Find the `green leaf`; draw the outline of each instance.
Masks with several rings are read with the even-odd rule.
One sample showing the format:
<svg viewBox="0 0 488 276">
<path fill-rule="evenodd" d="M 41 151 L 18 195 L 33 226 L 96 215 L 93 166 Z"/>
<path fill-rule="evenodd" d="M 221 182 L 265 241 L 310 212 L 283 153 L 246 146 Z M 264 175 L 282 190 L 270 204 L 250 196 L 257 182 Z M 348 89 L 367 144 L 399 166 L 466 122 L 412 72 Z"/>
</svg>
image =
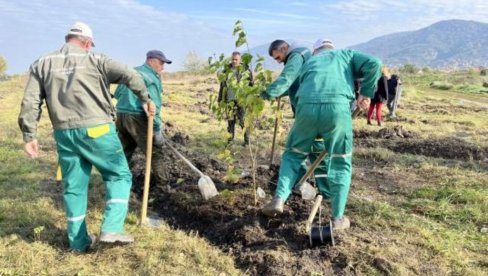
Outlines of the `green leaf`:
<svg viewBox="0 0 488 276">
<path fill-rule="evenodd" d="M 240 26 L 235 26 L 233 32 L 232 36 L 233 35 L 234 37 L 237 33 L 242 31 L 242 27 L 239 25 Z"/>
<path fill-rule="evenodd" d="M 239 36 L 236 42 L 236 48 L 238 48 L 246 43 L 247 43 L 247 41 L 246 34 L 244 32 L 241 32 L 240 31 Z"/>
<path fill-rule="evenodd" d="M 258 54 L 257 55 L 257 61 L 255 62 L 260 63 L 264 62 L 265 59 L 262 55 Z"/>
<path fill-rule="evenodd" d="M 242 62 L 246 65 L 249 65 L 251 62 L 253 57 L 250 53 L 246 53 L 244 54 L 243 54 L 241 58 Z"/>
<path fill-rule="evenodd" d="M 257 63 L 256 65 L 256 69 L 255 67 L 254 72 L 258 72 L 262 70 L 263 68 L 261 63 Z"/>
</svg>

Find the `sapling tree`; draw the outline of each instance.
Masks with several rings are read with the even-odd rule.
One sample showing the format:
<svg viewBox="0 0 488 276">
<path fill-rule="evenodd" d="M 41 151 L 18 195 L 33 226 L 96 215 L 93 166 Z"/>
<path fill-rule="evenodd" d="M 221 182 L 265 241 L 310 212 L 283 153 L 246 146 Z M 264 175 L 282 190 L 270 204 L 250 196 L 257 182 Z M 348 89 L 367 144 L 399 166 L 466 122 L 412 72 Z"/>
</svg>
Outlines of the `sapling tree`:
<svg viewBox="0 0 488 276">
<path fill-rule="evenodd" d="M 236 68 L 237 73 L 230 69 L 230 62 L 231 58 L 223 54 L 209 58 L 210 67 L 212 71 L 216 72 L 219 82 L 226 82 L 223 93 L 227 93 L 228 88 L 232 90 L 235 96 L 238 105 L 243 108 L 245 112 L 244 121 L 244 132 L 247 128 L 250 133 L 248 148 L 250 154 L 255 204 L 257 203 L 256 163 L 258 148 L 258 144 L 255 139 L 257 130 L 256 125 L 258 121 L 263 121 L 263 114 L 265 103 L 260 95 L 272 81 L 272 71 L 263 69 L 264 57 L 257 55 L 255 57 L 250 53 L 246 33 L 243 28 L 242 23 L 239 19 L 234 26 L 233 35 L 236 39 L 234 47 L 238 48 L 245 45 L 247 51 L 241 55 L 241 64 Z M 221 101 L 217 101 L 216 95 L 210 95 L 210 109 L 216 116 L 219 121 L 233 116 L 236 111 L 233 102 Z M 227 172 L 224 180 L 230 182 L 237 182 L 239 178 L 236 174 L 234 155 L 230 147 L 226 147 L 218 156 L 227 163 Z M 253 81 L 250 82 L 250 74 L 248 68 L 253 72 Z"/>
</svg>

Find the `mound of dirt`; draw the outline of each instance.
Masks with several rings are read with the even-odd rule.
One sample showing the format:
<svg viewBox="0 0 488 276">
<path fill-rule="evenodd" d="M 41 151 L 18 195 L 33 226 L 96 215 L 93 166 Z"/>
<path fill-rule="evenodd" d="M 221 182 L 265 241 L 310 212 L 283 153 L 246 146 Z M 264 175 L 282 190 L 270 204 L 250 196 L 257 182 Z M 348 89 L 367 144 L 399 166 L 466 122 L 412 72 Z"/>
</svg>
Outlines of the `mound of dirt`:
<svg viewBox="0 0 488 276">
<path fill-rule="evenodd" d="M 370 131 L 362 129 L 358 130 L 354 129 L 353 132 L 353 137 L 359 139 L 372 138 L 383 139 L 406 138 L 411 138 L 418 137 L 418 134 L 415 133 L 411 131 L 405 130 L 401 125 L 397 125 L 392 128 L 388 128 L 388 127 L 380 129 L 379 131 Z"/>
<path fill-rule="evenodd" d="M 206 202 L 202 201 L 194 188 L 187 186 L 181 186 L 172 193 L 161 193 L 153 203 L 152 209 L 157 210 L 164 219 L 175 228 L 191 231 L 198 231 L 200 235 L 219 247 L 225 252 L 234 257 L 237 266 L 251 275 L 280 275 L 311 274 L 315 272 L 330 274 L 341 270 L 345 266 L 340 262 L 334 262 L 340 251 L 327 245 L 311 248 L 308 242 L 308 237 L 305 232 L 305 222 L 312 203 L 303 201 L 299 196 L 292 196 L 287 204 L 285 212 L 280 218 L 269 219 L 260 214 L 260 206 L 254 206 L 252 193 L 250 189 L 246 189 L 240 185 L 226 188 L 221 195 Z"/>
<path fill-rule="evenodd" d="M 466 161 L 471 160 L 482 161 L 488 158 L 488 147 L 481 147 L 456 138 L 446 138 L 442 139 L 429 139 L 401 140 L 387 146 L 394 152 L 413 154 L 439 158 L 462 160 Z"/>
</svg>

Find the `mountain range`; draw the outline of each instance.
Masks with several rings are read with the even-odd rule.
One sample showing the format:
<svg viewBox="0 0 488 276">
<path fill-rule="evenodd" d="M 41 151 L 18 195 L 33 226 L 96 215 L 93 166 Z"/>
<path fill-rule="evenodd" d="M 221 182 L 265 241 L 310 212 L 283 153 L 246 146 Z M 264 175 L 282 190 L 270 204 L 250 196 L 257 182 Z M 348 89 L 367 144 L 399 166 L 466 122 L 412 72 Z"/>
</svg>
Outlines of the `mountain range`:
<svg viewBox="0 0 488 276">
<path fill-rule="evenodd" d="M 486 48 L 488 45 L 488 24 L 474 21 L 458 20 L 444 20 L 415 31 L 400 32 L 386 35 L 375 38 L 367 42 L 347 47 L 347 48 L 361 51 L 381 58 L 384 64 L 397 67 L 407 64 L 412 64 L 421 67 L 428 66 L 432 68 L 456 69 L 472 67 L 488 67 L 488 51 Z M 262 55 L 266 58 L 265 67 L 274 70 L 282 67 L 275 62 L 267 53 L 268 45 L 261 45 L 251 49 L 250 52 L 254 54 L 258 53 Z M 311 42 L 302 42 L 301 45 L 311 45 Z"/>
</svg>

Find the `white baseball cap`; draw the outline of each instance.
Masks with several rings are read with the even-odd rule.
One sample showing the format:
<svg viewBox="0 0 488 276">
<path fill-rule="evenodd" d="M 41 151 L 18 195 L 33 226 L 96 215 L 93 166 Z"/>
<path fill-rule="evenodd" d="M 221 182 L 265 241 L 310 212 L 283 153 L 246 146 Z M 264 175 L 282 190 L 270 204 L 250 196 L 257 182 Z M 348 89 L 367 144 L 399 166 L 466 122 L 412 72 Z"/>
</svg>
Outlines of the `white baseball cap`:
<svg viewBox="0 0 488 276">
<path fill-rule="evenodd" d="M 90 38 L 92 41 L 92 45 L 94 48 L 93 36 L 91 28 L 86 24 L 82 22 L 75 22 L 70 28 L 68 34 L 69 35 L 78 35 Z"/>
<path fill-rule="evenodd" d="M 324 46 L 328 46 L 327 48 L 333 49 L 334 47 L 334 46 L 331 40 L 329 39 L 324 38 L 320 38 L 314 43 L 313 48 L 314 51 Z"/>
</svg>

